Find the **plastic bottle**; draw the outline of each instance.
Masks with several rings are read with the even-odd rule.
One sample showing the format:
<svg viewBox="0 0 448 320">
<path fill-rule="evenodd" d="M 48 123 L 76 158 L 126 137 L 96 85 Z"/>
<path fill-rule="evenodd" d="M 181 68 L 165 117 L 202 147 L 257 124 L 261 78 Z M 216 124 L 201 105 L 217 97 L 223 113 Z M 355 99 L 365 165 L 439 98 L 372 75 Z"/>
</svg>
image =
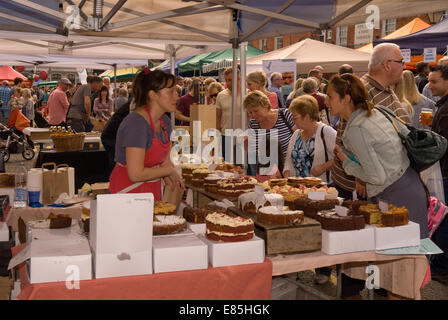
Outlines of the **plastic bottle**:
<svg viewBox="0 0 448 320">
<path fill-rule="evenodd" d="M 13 207 L 16 208 L 23 208 L 27 206 L 27 170 L 25 167 L 23 162 L 22 161 L 16 173 L 15 178 L 14 201 Z"/>
</svg>

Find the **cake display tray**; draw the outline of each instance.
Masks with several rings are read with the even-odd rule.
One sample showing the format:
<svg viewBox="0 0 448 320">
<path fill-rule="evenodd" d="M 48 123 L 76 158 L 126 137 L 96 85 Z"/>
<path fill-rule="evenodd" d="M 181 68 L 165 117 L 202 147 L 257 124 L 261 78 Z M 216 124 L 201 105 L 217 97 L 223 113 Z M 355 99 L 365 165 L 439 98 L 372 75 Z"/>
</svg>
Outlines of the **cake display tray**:
<svg viewBox="0 0 448 320">
<path fill-rule="evenodd" d="M 301 253 L 321 250 L 322 242 L 322 235 L 321 224 L 315 220 L 305 216 L 304 220 L 301 224 L 285 225 L 278 225 L 259 222 L 257 218 L 257 214 L 246 214 L 236 207 L 231 207 L 228 210 L 235 214 L 246 218 L 250 218 L 254 221 L 255 227 L 255 234 L 265 241 L 266 254 L 270 254 Z"/>
</svg>

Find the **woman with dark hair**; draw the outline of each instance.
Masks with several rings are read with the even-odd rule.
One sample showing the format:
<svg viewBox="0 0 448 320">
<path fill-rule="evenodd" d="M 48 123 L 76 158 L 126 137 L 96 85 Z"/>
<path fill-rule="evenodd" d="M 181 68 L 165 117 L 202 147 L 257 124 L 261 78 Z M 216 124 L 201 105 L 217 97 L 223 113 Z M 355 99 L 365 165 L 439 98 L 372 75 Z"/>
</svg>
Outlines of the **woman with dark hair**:
<svg viewBox="0 0 448 320">
<path fill-rule="evenodd" d="M 111 175 L 110 182 L 110 193 L 142 193 L 146 192 L 153 193 L 155 200 L 162 200 L 162 179 L 171 189 L 178 188 L 183 189 L 184 185 L 179 175 L 175 169 L 170 159 L 170 135 L 172 130 L 170 119 L 164 113 L 169 112 L 175 112 L 178 96 L 176 90 L 176 81 L 173 75 L 158 70 L 150 72 L 149 67 L 138 73 L 132 85 L 135 108 L 122 122 L 118 130 L 115 151 L 116 165 Z"/>
<path fill-rule="evenodd" d="M 347 174 L 355 176 L 366 183 L 367 197 L 375 201 L 381 200 L 399 207 L 404 206 L 409 210 L 410 220 L 420 225 L 420 235 L 422 239 L 428 237 L 427 208 L 427 198 L 425 190 L 417 172 L 411 167 L 407 152 L 392 124 L 385 117 L 371 102 L 366 88 L 356 75 L 347 74 L 333 76 L 329 83 L 326 102 L 332 115 L 338 115 L 348 122 L 342 137 L 343 144 L 346 149 L 342 149 L 338 146 L 335 147 L 336 155 L 343 163 L 343 167 Z"/>
<path fill-rule="evenodd" d="M 109 90 L 106 86 L 102 86 L 100 90 L 99 97 L 95 98 L 93 110 L 96 117 L 97 118 L 101 119 L 105 118 L 107 119 L 110 117 L 113 110 L 113 106 L 114 104 L 113 99 L 109 97 Z"/>
</svg>

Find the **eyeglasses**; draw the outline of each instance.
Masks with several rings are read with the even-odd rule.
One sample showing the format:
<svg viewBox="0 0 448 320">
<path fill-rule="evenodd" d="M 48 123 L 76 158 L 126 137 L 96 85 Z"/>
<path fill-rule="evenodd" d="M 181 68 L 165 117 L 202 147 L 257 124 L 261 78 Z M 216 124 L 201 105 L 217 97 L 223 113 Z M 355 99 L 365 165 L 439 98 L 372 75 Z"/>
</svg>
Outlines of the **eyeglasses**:
<svg viewBox="0 0 448 320">
<path fill-rule="evenodd" d="M 398 64 L 404 65 L 405 63 L 406 62 L 402 59 L 403 60 L 388 60 L 388 61 L 393 62 L 400 63 Z"/>
</svg>

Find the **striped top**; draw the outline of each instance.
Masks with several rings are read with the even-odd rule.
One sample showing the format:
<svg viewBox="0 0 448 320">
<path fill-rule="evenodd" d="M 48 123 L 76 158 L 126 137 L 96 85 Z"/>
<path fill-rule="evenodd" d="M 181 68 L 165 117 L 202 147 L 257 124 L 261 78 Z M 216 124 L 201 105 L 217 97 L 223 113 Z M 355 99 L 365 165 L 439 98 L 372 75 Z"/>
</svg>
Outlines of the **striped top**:
<svg viewBox="0 0 448 320">
<path fill-rule="evenodd" d="M 294 128 L 295 124 L 293 120 L 292 114 L 286 109 L 279 109 L 278 113 L 282 112 L 284 116 L 278 115 L 277 120 L 274 126 L 270 129 L 263 130 L 255 119 L 250 119 L 249 124 L 249 128 L 255 131 L 251 133 L 252 130 L 249 130 L 249 137 L 254 136 L 249 141 L 249 151 L 254 152 L 256 149 L 258 152 L 258 140 L 270 135 L 271 130 L 277 129 L 278 139 L 282 147 L 283 156 L 285 160 L 288 147 Z M 273 137 L 276 135 L 274 130 Z M 255 133 L 255 136 L 252 134 Z M 252 143 L 255 142 L 255 145 Z"/>
<path fill-rule="evenodd" d="M 401 104 L 398 98 L 394 92 L 391 88 L 385 88 L 379 83 L 366 73 L 361 79 L 365 86 L 374 105 L 379 105 L 387 108 L 391 110 L 396 116 L 400 118 L 407 123 L 411 123 L 411 119 L 408 112 L 405 107 Z"/>
</svg>

